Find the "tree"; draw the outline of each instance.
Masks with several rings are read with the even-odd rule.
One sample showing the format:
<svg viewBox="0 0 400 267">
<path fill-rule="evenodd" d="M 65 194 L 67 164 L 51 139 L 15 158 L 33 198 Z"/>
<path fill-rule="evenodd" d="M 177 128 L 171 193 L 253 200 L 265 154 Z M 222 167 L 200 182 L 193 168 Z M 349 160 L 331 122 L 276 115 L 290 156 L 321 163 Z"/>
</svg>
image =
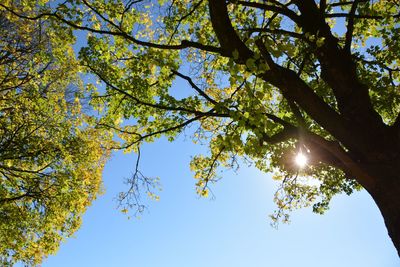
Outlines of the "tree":
<svg viewBox="0 0 400 267">
<path fill-rule="evenodd" d="M 209 185 L 217 180 L 217 167 L 235 168 L 240 157 L 250 160 L 262 171 L 276 172 L 276 178 L 283 181 L 275 199 L 279 209 L 273 218 L 287 220 L 286 211 L 296 207 L 313 205 L 314 211 L 320 213 L 326 210 L 333 195 L 343 192 L 348 193 L 363 188 L 368 191 L 381 211 L 389 234 L 399 253 L 400 249 L 400 185 L 398 177 L 400 163 L 399 68 L 399 30 L 400 4 L 395 0 L 390 1 L 376 0 L 330 1 L 296 0 L 288 1 L 272 0 L 260 1 L 220 0 L 204 1 L 85 0 L 77 1 L 68 0 L 58 5 L 44 6 L 41 12 L 28 17 L 2 4 L 3 7 L 17 15 L 32 20 L 45 19 L 56 20 L 75 29 L 88 31 L 88 45 L 80 51 L 80 59 L 88 71 L 96 75 L 106 85 L 106 91 L 94 96 L 92 104 L 105 108 L 106 114 L 98 122 L 99 127 L 116 130 L 123 142 L 120 148 L 139 152 L 141 142 L 150 142 L 163 134 L 172 140 L 188 126 L 195 125 L 198 130 L 192 131 L 193 139 L 208 142 L 210 154 L 194 157 L 191 167 L 195 173 L 199 195 L 207 195 Z M 178 93 L 169 89 L 177 78 L 186 81 L 188 89 L 182 88 Z M 292 163 L 299 153 L 308 158 L 307 166 L 301 168 Z M 137 171 L 131 182 L 133 190 L 139 181 L 148 181 Z M 136 192 L 131 190 L 120 197 L 125 201 Z M 303 177 L 312 177 L 315 182 L 306 184 Z M 121 123 L 121 119 L 129 119 L 129 124 Z"/>
<path fill-rule="evenodd" d="M 18 262 L 34 266 L 40 263 L 44 257 L 57 251 L 60 242 L 71 235 L 79 228 L 82 214 L 101 191 L 101 173 L 108 152 L 101 146 L 107 139 L 106 135 L 90 126 L 90 117 L 83 114 L 81 100 L 85 94 L 77 74 L 78 65 L 71 46 L 73 39 L 67 31 L 57 31 L 57 27 L 48 21 L 28 21 L 20 19 L 0 9 L 0 266 L 11 266 Z M 27 14 L 33 12 L 27 4 L 18 8 Z"/>
</svg>

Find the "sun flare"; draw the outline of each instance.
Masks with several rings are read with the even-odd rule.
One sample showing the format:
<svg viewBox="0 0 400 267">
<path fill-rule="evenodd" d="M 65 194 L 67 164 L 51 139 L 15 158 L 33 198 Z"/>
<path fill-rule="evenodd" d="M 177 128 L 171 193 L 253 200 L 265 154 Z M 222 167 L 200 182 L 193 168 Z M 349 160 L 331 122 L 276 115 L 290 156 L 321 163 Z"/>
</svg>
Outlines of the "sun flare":
<svg viewBox="0 0 400 267">
<path fill-rule="evenodd" d="M 308 161 L 308 159 L 303 153 L 299 152 L 295 158 L 295 163 L 301 168 L 305 167 Z"/>
</svg>

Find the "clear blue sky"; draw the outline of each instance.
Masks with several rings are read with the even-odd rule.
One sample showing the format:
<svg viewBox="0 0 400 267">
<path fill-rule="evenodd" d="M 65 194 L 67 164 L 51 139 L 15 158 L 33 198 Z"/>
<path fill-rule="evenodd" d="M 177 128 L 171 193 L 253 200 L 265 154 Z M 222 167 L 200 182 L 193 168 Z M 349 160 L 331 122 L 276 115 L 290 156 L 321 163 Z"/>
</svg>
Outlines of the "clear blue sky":
<svg viewBox="0 0 400 267">
<path fill-rule="evenodd" d="M 292 266 L 389 267 L 400 266 L 400 261 L 386 231 L 380 214 L 371 198 L 364 192 L 356 193 L 351 196 L 339 196 L 334 199 L 330 209 L 324 216 L 313 214 L 310 210 L 304 209 L 294 213 L 290 225 L 281 225 L 278 230 L 271 227 L 268 215 L 275 209 L 272 199 L 276 187 L 269 174 L 263 174 L 252 168 L 242 167 L 238 174 L 227 172 L 222 180 L 212 187 L 217 199 L 211 200 L 197 197 L 194 190 L 194 180 L 189 169 L 190 156 L 200 152 L 202 148 L 181 136 L 177 142 L 170 143 L 162 139 L 155 143 L 146 145 L 142 151 L 142 170 L 149 175 L 159 175 L 162 179 L 163 189 L 160 202 L 150 202 L 149 211 L 144 213 L 141 219 L 128 219 L 116 209 L 115 195 L 125 188 L 121 179 L 131 174 L 135 160 L 135 155 L 116 154 L 107 165 L 104 174 L 106 193 L 91 206 L 84 217 L 82 227 L 75 236 L 64 243 L 56 256 L 51 256 L 44 262 L 43 267 L 122 267 L 129 266 L 152 267 L 230 267 Z"/>
</svg>

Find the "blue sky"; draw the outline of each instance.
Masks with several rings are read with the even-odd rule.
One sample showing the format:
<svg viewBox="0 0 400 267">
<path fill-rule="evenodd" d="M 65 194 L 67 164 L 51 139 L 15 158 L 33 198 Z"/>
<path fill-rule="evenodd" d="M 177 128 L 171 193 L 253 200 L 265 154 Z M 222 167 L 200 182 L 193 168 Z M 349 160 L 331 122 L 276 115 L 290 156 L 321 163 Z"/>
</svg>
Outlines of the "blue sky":
<svg viewBox="0 0 400 267">
<path fill-rule="evenodd" d="M 141 168 L 148 175 L 160 176 L 163 187 L 160 201 L 149 202 L 149 210 L 142 215 L 140 219 L 129 219 L 116 209 L 115 195 L 125 187 L 122 182 L 133 170 L 136 155 L 117 153 L 107 165 L 104 174 L 106 193 L 93 203 L 84 217 L 82 227 L 75 236 L 63 243 L 57 255 L 51 256 L 44 262 L 43 267 L 104 267 L 116 266 L 165 267 L 201 267 L 294 266 L 389 267 L 400 266 L 400 261 L 388 236 L 378 209 L 366 192 L 355 193 L 351 196 L 339 196 L 334 199 L 330 210 L 323 216 L 314 214 L 308 209 L 296 211 L 292 217 L 292 223 L 288 225 L 281 225 L 278 230 L 271 227 L 268 215 L 272 213 L 275 207 L 272 201 L 274 191 L 277 186 L 268 174 L 261 173 L 254 169 L 243 166 L 237 174 L 226 172 L 223 179 L 212 187 L 216 196 L 214 200 L 200 198 L 195 194 L 194 185 L 195 181 L 189 169 L 190 157 L 202 151 L 202 147 L 193 144 L 183 135 L 176 142 L 170 143 L 163 139 L 143 147 Z"/>
</svg>

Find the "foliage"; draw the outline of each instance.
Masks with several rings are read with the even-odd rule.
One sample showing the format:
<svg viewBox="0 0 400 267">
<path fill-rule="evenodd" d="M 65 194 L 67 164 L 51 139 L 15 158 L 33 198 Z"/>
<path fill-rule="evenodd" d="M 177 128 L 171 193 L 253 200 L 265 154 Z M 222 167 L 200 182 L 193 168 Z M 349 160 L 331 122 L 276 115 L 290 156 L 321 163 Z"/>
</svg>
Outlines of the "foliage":
<svg viewBox="0 0 400 267">
<path fill-rule="evenodd" d="M 66 31 L 48 21 L 31 21 L 18 18 L 0 8 L 0 237 L 0 266 L 10 266 L 19 261 L 27 265 L 37 265 L 49 254 L 55 254 L 61 241 L 70 236 L 79 228 L 82 214 L 101 191 L 101 174 L 107 152 L 101 145 L 108 140 L 107 134 L 97 130 L 88 124 L 90 119 L 82 110 L 86 93 L 77 74 L 79 67 L 71 46 L 74 40 L 71 30 Z M 17 7 L 27 14 L 32 14 L 35 9 L 31 8 L 28 2 Z"/>
<path fill-rule="evenodd" d="M 171 141 L 190 124 L 198 129 L 192 132 L 194 141 L 206 141 L 209 145 L 209 155 L 194 156 L 191 166 L 194 173 L 198 193 L 206 197 L 209 184 L 217 180 L 216 168 L 235 168 L 240 158 L 250 160 L 262 171 L 276 173 L 275 178 L 282 181 L 282 188 L 277 192 L 276 200 L 279 210 L 274 219 L 284 216 L 284 210 L 314 204 L 314 210 L 322 214 L 333 195 L 343 192 L 349 194 L 354 190 L 367 185 L 350 162 L 357 162 L 373 149 L 372 143 L 378 140 L 365 137 L 363 133 L 369 131 L 383 132 L 382 127 L 394 126 L 399 110 L 399 92 L 398 45 L 399 29 L 395 26 L 399 17 L 399 4 L 395 1 L 311 1 L 203 1 L 177 1 L 67 0 L 54 8 L 46 7 L 36 18 L 54 19 L 74 28 L 88 32 L 87 46 L 80 51 L 80 59 L 89 72 L 95 74 L 106 87 L 106 92 L 94 95 L 91 104 L 107 113 L 98 123 L 103 127 L 116 130 L 123 142 L 121 149 L 137 151 L 144 141 L 151 142 L 164 134 Z M 309 158 L 308 167 L 300 169 L 291 162 L 298 152 L 306 153 Z M 187 88 L 179 88 L 178 93 L 170 90 L 176 79 L 187 81 Z M 302 183 L 298 177 L 311 177 L 316 181 Z M 382 117 L 385 125 L 379 124 Z M 126 124 L 123 119 L 133 123 Z"/>
<path fill-rule="evenodd" d="M 141 144 L 165 136 L 171 141 L 189 126 L 195 126 L 190 131 L 195 142 L 209 143 L 209 154 L 194 157 L 191 166 L 194 173 L 198 193 L 207 197 L 209 185 L 217 180 L 217 168 L 236 168 L 240 159 L 250 160 L 262 171 L 276 173 L 275 178 L 283 182 L 275 197 L 279 210 L 272 218 L 287 220 L 286 210 L 313 204 L 314 212 L 323 213 L 333 195 L 344 192 L 348 194 L 363 187 L 372 192 L 377 188 L 375 179 L 381 172 L 385 162 L 398 162 L 399 156 L 399 53 L 399 5 L 398 1 L 370 0 L 338 1 L 291 0 L 245 1 L 231 0 L 196 1 L 104 0 L 67 0 L 43 7 L 38 14 L 24 15 L 6 4 L 1 5 L 7 10 L 20 17 L 36 20 L 45 18 L 88 33 L 87 44 L 80 52 L 80 60 L 88 72 L 96 75 L 107 89 L 93 93 L 91 104 L 106 114 L 97 121 L 98 127 L 115 130 L 122 141 L 120 148 L 138 152 Z M 297 153 L 306 154 L 309 159 L 305 169 L 292 164 Z M 146 186 L 151 181 L 136 171 L 131 181 L 133 189 L 142 181 Z M 171 89 L 175 81 L 180 79 L 187 83 L 187 88 Z M 123 200 L 136 198 L 122 194 Z M 137 203 L 125 203 L 129 208 Z M 127 192 L 135 195 L 135 189 Z"/>
</svg>

